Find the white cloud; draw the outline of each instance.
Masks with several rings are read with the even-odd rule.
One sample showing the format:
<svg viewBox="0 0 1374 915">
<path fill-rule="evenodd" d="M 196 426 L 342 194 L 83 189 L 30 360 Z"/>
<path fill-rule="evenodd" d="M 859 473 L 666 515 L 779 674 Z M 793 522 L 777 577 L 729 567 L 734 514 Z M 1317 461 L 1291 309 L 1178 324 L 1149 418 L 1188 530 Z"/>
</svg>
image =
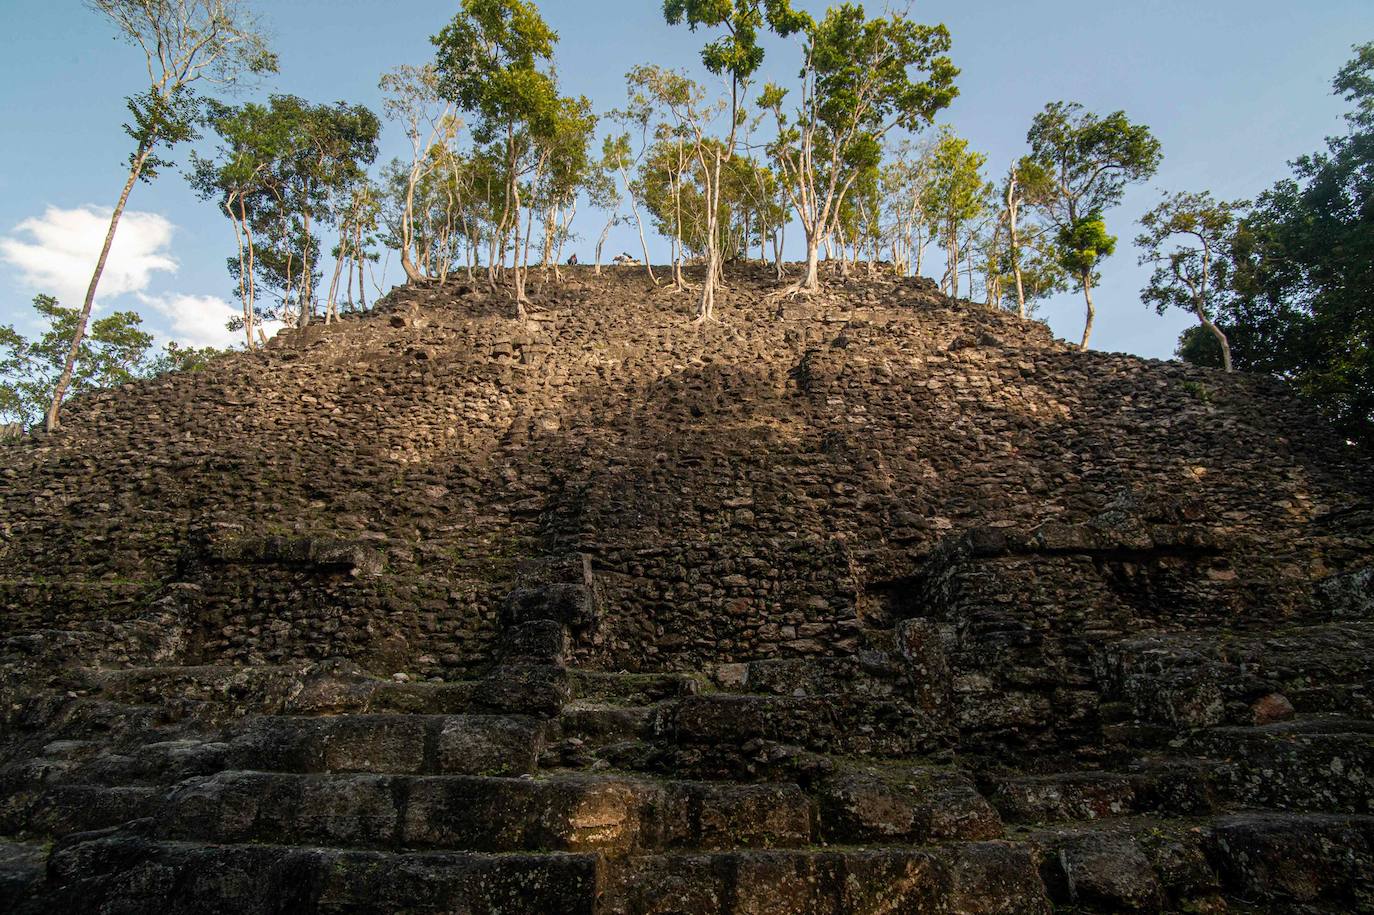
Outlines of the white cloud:
<svg viewBox="0 0 1374 915">
<path fill-rule="evenodd" d="M 65 306 L 80 307 L 108 227 L 111 210 L 93 206 L 68 209 L 48 207 L 42 215 L 19 222 L 9 237 L 0 238 L 0 258 L 17 268 L 24 283 L 38 291 L 55 295 Z M 97 293 L 102 300 L 147 289 L 155 272 L 175 273 L 178 265 L 167 250 L 174 231 L 174 225 L 160 214 L 127 210 L 122 217 Z"/>
<path fill-rule="evenodd" d="M 166 336 L 183 344 L 199 347 L 211 346 L 221 348 L 242 344 L 244 340 L 243 331 L 228 331 L 227 324 L 232 317 L 241 315 L 241 310 L 226 300 L 213 296 L 175 294 L 166 296 L 139 295 L 139 300 L 164 318 L 163 322 L 168 329 Z M 267 322 L 263 328 L 270 338 L 281 326 L 280 322 Z"/>
</svg>

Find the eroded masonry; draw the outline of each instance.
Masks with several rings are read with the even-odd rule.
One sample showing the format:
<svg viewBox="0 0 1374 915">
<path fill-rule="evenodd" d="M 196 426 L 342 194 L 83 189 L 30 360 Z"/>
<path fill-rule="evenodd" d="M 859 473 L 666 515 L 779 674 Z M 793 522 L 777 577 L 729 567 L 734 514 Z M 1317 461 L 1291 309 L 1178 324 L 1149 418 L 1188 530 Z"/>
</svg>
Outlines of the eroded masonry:
<svg viewBox="0 0 1374 915">
<path fill-rule="evenodd" d="M 927 281 L 853 278 L 810 300 L 767 302 L 765 276 L 732 275 L 715 324 L 692 325 L 690 297 L 650 291 L 640 273 L 582 271 L 536 290 L 533 321 L 517 325 L 501 298 L 463 286 L 396 289 L 373 314 L 281 335 L 265 351 L 72 402 L 63 433 L 0 446 L 0 911 L 28 913 L 599 913 L 841 915 L 893 912 L 1374 912 L 1374 466 L 1322 428 L 1273 381 L 1068 348 L 1039 325 L 939 296 Z"/>
</svg>

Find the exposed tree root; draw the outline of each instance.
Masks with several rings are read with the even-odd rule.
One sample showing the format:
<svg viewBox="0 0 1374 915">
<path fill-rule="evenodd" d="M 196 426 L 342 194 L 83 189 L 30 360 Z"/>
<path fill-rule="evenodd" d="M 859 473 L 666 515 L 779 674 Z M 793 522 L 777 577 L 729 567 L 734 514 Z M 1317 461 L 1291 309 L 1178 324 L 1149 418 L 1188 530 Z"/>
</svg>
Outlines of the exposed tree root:
<svg viewBox="0 0 1374 915">
<path fill-rule="evenodd" d="M 814 295 L 820 291 L 820 286 L 808 287 L 803 282 L 798 282 L 767 294 L 764 298 L 765 302 L 781 301 L 797 297 Z"/>
</svg>

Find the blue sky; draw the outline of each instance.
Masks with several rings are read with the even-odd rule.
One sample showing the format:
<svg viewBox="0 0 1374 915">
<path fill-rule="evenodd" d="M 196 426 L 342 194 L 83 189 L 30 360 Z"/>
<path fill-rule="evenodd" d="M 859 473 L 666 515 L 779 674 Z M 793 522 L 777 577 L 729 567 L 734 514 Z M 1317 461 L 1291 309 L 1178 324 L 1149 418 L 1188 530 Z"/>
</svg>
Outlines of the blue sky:
<svg viewBox="0 0 1374 915">
<path fill-rule="evenodd" d="M 1151 206 L 1161 190 L 1210 190 L 1224 198 L 1252 197 L 1287 172 L 1286 161 L 1320 147 L 1324 137 L 1342 131 L 1343 102 L 1330 94 L 1330 80 L 1356 43 L 1374 40 L 1374 4 L 1366 0 L 1141 0 L 1128 4 L 1083 0 L 917 0 L 911 9 L 917 20 L 945 23 L 952 32 L 961 96 L 941 118 L 990 155 L 989 174 L 998 174 L 1023 150 L 1030 119 L 1048 100 L 1076 100 L 1097 111 L 1124 109 L 1132 119 L 1149 124 L 1163 143 L 1165 161 L 1156 179 L 1129 192 L 1124 206 L 1108 214 L 1109 229 L 1122 238 L 1116 255 L 1103 266 L 1095 348 L 1169 357 L 1187 316 L 1159 317 L 1138 302 L 1145 271 L 1136 264 L 1134 219 Z M 8 37 L 0 65 L 0 102 L 5 142 L 0 143 L 0 322 L 28 327 L 28 302 L 36 292 L 53 292 L 75 305 L 90 273 L 86 250 L 103 227 L 92 209 L 111 206 L 125 175 L 124 96 L 139 90 L 144 65 L 137 50 L 114 40 L 106 22 L 74 0 L 0 0 L 0 28 Z M 129 205 L 133 216 L 101 295 L 100 309 L 136 308 L 160 334 L 202 344 L 214 338 L 231 299 L 225 260 L 233 251 L 232 229 L 211 205 L 197 199 L 179 173 L 167 172 L 155 184 L 136 187 Z M 261 91 L 291 92 L 314 101 L 360 101 L 381 112 L 376 77 L 395 64 L 425 62 L 431 55 L 428 39 L 457 11 L 457 0 L 264 0 L 259 4 L 283 68 Z M 702 38 L 664 25 L 658 0 L 543 0 L 541 10 L 560 35 L 558 66 L 566 91 L 588 95 L 601 111 L 624 101 L 624 73 L 638 62 L 680 67 L 703 79 L 696 53 Z M 1082 324 L 1081 298 L 1066 295 L 1048 303 L 1041 312 L 1059 335 L 1077 340 Z M 770 43 L 764 77 L 786 82 L 796 73 L 797 49 L 787 42 Z M 585 212 L 574 226 L 585 254 L 600 226 L 597 214 Z M 403 135 L 388 124 L 381 160 L 408 152 Z M 621 229 L 609 248 L 635 251 L 633 230 Z M 821 13 L 827 3 L 802 1 L 799 6 Z M 387 283 L 400 278 L 393 256 Z M 666 259 L 666 245 L 656 244 L 657 259 Z"/>
</svg>

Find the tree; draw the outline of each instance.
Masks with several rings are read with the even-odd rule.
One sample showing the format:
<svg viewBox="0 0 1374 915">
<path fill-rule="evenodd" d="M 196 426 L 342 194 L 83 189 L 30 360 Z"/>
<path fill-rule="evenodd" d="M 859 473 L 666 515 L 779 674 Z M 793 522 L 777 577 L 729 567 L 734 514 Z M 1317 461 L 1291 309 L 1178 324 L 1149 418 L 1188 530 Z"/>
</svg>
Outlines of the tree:
<svg viewBox="0 0 1374 915">
<path fill-rule="evenodd" d="M 71 370 L 67 372 L 69 347 L 82 316 L 76 309 L 62 307 L 54 297 L 40 294 L 33 299 L 33 307 L 47 327 L 37 339 L 30 341 L 9 325 L 0 326 L 0 419 L 28 426 L 38 422 L 51 402 L 56 385 L 65 377 L 71 392 L 77 394 L 93 388 L 112 387 L 140 376 L 146 369 L 145 360 L 154 338 L 141 329 L 141 317 L 130 311 L 115 312 L 91 322 L 88 333 L 83 335 Z M 171 350 L 164 356 L 171 361 L 184 351 Z"/>
<path fill-rule="evenodd" d="M 681 268 L 684 247 L 693 247 L 684 241 L 691 217 L 705 218 L 705 197 L 698 201 L 695 210 L 689 213 L 684 199 L 693 176 L 705 182 L 705 160 L 698 145 L 712 142 L 703 132 L 704 125 L 717 116 L 724 105 L 707 104 L 704 88 L 680 72 L 652 65 L 634 66 L 627 74 L 628 107 L 612 115 L 623 124 L 638 127 L 644 140 L 639 155 L 630 162 L 628 134 L 618 140 L 618 156 L 651 281 L 658 285 L 651 267 L 639 207 L 641 201 L 656 219 L 660 232 L 671 240 L 674 290 L 687 289 Z M 655 111 L 667 110 L 670 120 L 652 126 Z M 703 244 L 695 250 L 705 253 L 705 225 L 696 236 Z M 637 179 L 632 181 L 629 175 L 630 164 L 637 165 Z M 646 145 L 651 126 L 656 140 L 652 146 Z"/>
<path fill-rule="evenodd" d="M 252 102 L 228 116 L 231 123 L 241 122 L 253 148 L 249 158 L 261 164 L 253 208 L 246 211 L 246 224 L 259 241 L 249 266 L 253 276 L 250 287 L 258 282 L 278 292 L 278 316 L 285 321 L 305 327 L 315 311 L 315 290 L 320 278 L 320 233 L 335 221 L 336 209 L 330 204 L 365 177 L 366 166 L 375 159 L 380 122 L 367 107 L 340 102 L 332 105 L 314 105 L 291 95 L 272 95 L 266 107 Z M 213 188 L 219 183 L 214 171 L 204 183 Z"/>
<path fill-rule="evenodd" d="M 596 131 L 597 119 L 587 98 L 560 97 L 550 130 L 536 139 L 537 159 L 532 185 L 531 214 L 538 208 L 544 212 L 542 267 L 547 270 L 553 260 L 555 277 L 560 276 L 556 261 L 561 245 L 571 233 L 570 225 L 576 209 L 578 195 L 587 180 L 593 165 L 589 147 Z"/>
<path fill-rule="evenodd" d="M 704 106 L 693 100 L 681 100 L 675 109 L 679 122 L 688 131 L 705 186 L 705 201 L 707 250 L 705 276 L 697 322 L 714 320 L 714 303 L 722 262 L 717 240 L 724 163 L 736 152 L 742 109 L 750 81 L 763 62 L 765 52 L 758 42 L 758 31 L 766 25 L 783 38 L 802 30 L 810 21 L 809 15 L 792 11 L 789 0 L 664 0 L 664 14 L 668 25 L 686 24 L 693 33 L 700 28 L 720 29 L 724 32 L 706 44 L 701 53 L 702 64 L 715 76 L 725 78 L 729 87 L 728 104 Z M 709 124 L 720 114 L 728 111 L 729 132 L 724 142 L 712 143 L 708 135 Z"/>
<path fill-rule="evenodd" d="M 886 206 L 892 226 L 893 262 L 900 276 L 905 276 L 912 271 L 919 275 L 923 267 L 924 254 L 934 231 L 933 217 L 929 210 L 930 199 L 929 188 L 933 175 L 934 142 L 927 139 L 918 146 L 905 139 L 895 147 L 888 163 L 884 166 L 881 180 Z"/>
<path fill-rule="evenodd" d="M 259 345 L 255 335 L 261 337 L 261 314 L 257 306 L 256 285 L 257 270 L 254 225 L 260 222 L 257 212 L 269 202 L 274 163 L 285 154 L 291 142 L 288 126 L 273 108 L 251 103 L 236 108 L 213 101 L 208 103 L 206 121 L 222 139 L 214 158 L 204 158 L 193 151 L 188 179 L 201 199 L 214 199 L 229 218 L 234 230 L 238 256 L 230 262 L 230 272 L 237 280 L 236 294 L 242 306 L 242 326 L 249 350 Z"/>
<path fill-rule="evenodd" d="M 673 251 L 675 288 L 685 288 L 677 264 L 686 252 L 701 258 L 713 244 L 707 233 L 711 224 L 716 228 L 714 243 L 723 262 L 744 255 L 747 239 L 749 210 L 748 197 L 756 164 L 745 156 L 735 155 L 720 174 L 721 190 L 714 220 L 708 217 L 705 168 L 673 129 L 650 148 L 634 183 L 659 232 L 670 239 Z"/>
<path fill-rule="evenodd" d="M 144 376 L 150 377 L 177 372 L 197 372 L 205 370 L 212 361 L 229 351 L 212 347 L 203 347 L 183 346 L 175 341 L 168 341 L 164 346 L 163 351 L 144 363 Z"/>
<path fill-rule="evenodd" d="M 1235 228 L 1227 255 L 1227 288 L 1219 300 L 1216 323 L 1226 333 L 1236 367 L 1243 370 L 1270 373 L 1287 380 L 1350 440 L 1374 443 L 1374 43 L 1356 46 L 1354 57 L 1337 73 L 1332 86 L 1350 104 L 1345 135 L 1328 138 L 1325 150 L 1292 161 L 1293 174 L 1263 193 Z M 1184 336 L 1179 349 L 1184 358 L 1219 365 L 1219 348 L 1200 332 Z"/>
<path fill-rule="evenodd" d="M 353 275 L 356 268 L 359 297 L 357 308 L 366 310 L 366 296 L 364 284 L 364 264 L 377 256 L 369 251 L 375 242 L 381 209 L 377 190 L 370 180 L 363 178 L 350 185 L 336 190 L 335 217 L 339 238 L 333 252 L 336 262 L 335 272 L 326 301 L 326 323 L 339 318 L 338 299 L 342 285 L 346 285 L 346 295 L 349 306 L 353 307 Z M 341 285 L 341 276 L 346 281 Z"/>
<path fill-rule="evenodd" d="M 644 174 L 655 169 L 645 157 L 652 155 L 649 140 L 651 131 L 656 135 L 667 133 L 677 136 L 679 149 L 687 132 L 682 120 L 698 112 L 705 93 L 698 85 L 680 73 L 651 65 L 634 66 L 626 75 L 628 101 L 625 108 L 612 112 L 611 119 L 640 134 L 639 151 L 633 156 L 629 131 L 613 138 L 606 151 L 614 154 L 612 162 L 625 186 L 640 241 L 646 271 L 655 288 L 659 284 L 652 267 L 639 206 L 645 197 Z M 676 234 L 665 233 L 675 241 L 673 256 L 675 289 L 682 288 L 678 250 L 682 236 L 679 230 Z M 654 112 L 666 108 L 678 122 L 673 125 L 652 126 Z M 684 156 L 679 156 L 678 178 L 685 170 Z M 640 181 L 632 180 L 632 168 L 640 175 Z"/>
<path fill-rule="evenodd" d="M 1150 281 L 1142 291 L 1142 300 L 1163 314 L 1170 306 L 1192 311 L 1205 329 L 1216 338 L 1225 372 L 1234 370 L 1230 348 L 1225 332 L 1213 321 L 1213 289 L 1225 285 L 1226 254 L 1238 212 L 1246 205 L 1240 202 L 1218 202 L 1208 192 L 1171 194 L 1139 220 L 1144 231 L 1136 238 L 1136 245 L 1144 250 L 1138 262 L 1155 267 Z"/>
<path fill-rule="evenodd" d="M 195 123 L 200 106 L 193 90 L 201 83 L 230 88 L 248 76 L 276 71 L 276 58 L 268 49 L 253 17 L 240 0 L 88 0 L 88 5 L 114 23 L 120 37 L 139 47 L 144 54 L 150 87 L 126 100 L 132 119 L 124 128 L 136 145 L 129 159 L 129 174 L 114 209 L 70 343 L 68 354 L 47 412 L 47 427 L 52 431 L 60 426 L 60 408 L 71 382 L 99 284 L 121 218 L 134 185 L 138 180 L 151 181 L 168 162 L 156 154 L 195 137 Z"/>
<path fill-rule="evenodd" d="M 784 276 L 782 264 L 783 233 L 790 216 L 790 209 L 785 184 L 780 173 L 765 163 L 746 158 L 741 164 L 740 191 L 746 210 L 746 219 L 752 215 L 754 222 L 754 237 L 759 246 L 759 260 L 765 264 L 769 256 L 765 245 L 771 240 L 775 272 L 778 280 L 782 280 Z"/>
<path fill-rule="evenodd" d="M 958 95 L 953 82 L 959 71 L 945 54 L 950 48 L 950 35 L 943 25 L 929 26 L 911 22 L 901 13 L 867 20 L 862 4 L 845 3 L 829 8 L 820 23 L 800 13 L 804 53 L 798 106 L 791 117 L 783 112 L 786 91 L 775 85 L 767 86 L 759 102 L 777 119 L 778 137 L 771 150 L 787 178 L 788 193 L 807 237 L 807 272 L 793 291 L 814 292 L 819 288 L 818 269 L 820 240 L 832 231 L 845 197 L 859 178 L 878 166 L 883 138 L 896 127 L 914 132 L 927 124 Z"/>
<path fill-rule="evenodd" d="M 1063 265 L 1074 276 L 1085 297 L 1086 317 L 1081 349 L 1088 349 L 1095 315 L 1091 293 L 1098 264 L 1114 250 L 1116 239 L 1107 234 L 1103 213 L 1120 202 L 1129 183 L 1148 179 L 1156 172 L 1161 159 L 1160 145 L 1146 126 L 1131 124 L 1122 110 L 1102 117 L 1086 111 L 1077 103 L 1052 102 L 1035 117 L 1027 137 L 1032 161 L 1046 173 L 1044 193 L 1034 201 L 1055 227 Z"/>
<path fill-rule="evenodd" d="M 412 258 L 415 190 L 427 170 L 438 166 L 442 158 L 432 153 L 437 144 L 449 145 L 453 142 L 459 123 L 451 116 L 452 104 L 440 98 L 438 72 L 433 64 L 423 66 L 401 65 L 380 77 L 379 86 L 385 97 L 383 110 L 386 117 L 401 123 L 412 148 L 411 163 L 406 176 L 406 190 L 401 220 L 400 261 L 408 282 L 415 283 L 427 278 L 416 266 Z"/>
<path fill-rule="evenodd" d="M 559 101 L 554 77 L 539 67 L 551 65 L 556 35 L 529 0 L 463 0 L 460 12 L 432 41 L 436 47 L 440 95 L 482 119 L 476 131 L 481 142 L 503 141 L 506 193 L 496 235 L 501 237 L 511 231 L 516 260 L 512 273 L 517 317 L 523 321 L 527 317 L 524 272 L 520 262 L 521 180 L 536 167 L 536 140 L 548 138 L 555 130 Z"/>
<path fill-rule="evenodd" d="M 599 276 L 601 272 L 604 245 L 612 228 L 622 222 L 620 208 L 623 198 L 618 180 L 621 151 L 618 137 L 603 137 L 601 156 L 594 164 L 587 180 L 587 191 L 590 203 L 607 214 L 607 219 L 597 240 L 594 251 L 595 274 Z"/>
<path fill-rule="evenodd" d="M 1028 303 L 1064 287 L 1062 255 L 1054 246 L 1042 224 L 1021 222 L 1023 212 L 1034 205 L 1034 201 L 1047 199 L 1050 193 L 1049 176 L 1043 167 L 1030 157 L 1024 157 L 1009 168 L 1000 193 L 1003 209 L 1001 218 L 1007 228 L 1006 243 L 1007 266 L 1010 270 L 1016 291 L 1018 316 L 1024 319 L 1028 316 Z M 1027 261 L 1027 251 L 1032 257 Z"/>
<path fill-rule="evenodd" d="M 982 175 L 982 168 L 986 161 L 986 155 L 969 149 L 968 140 L 958 137 L 950 127 L 942 127 L 936 140 L 931 154 L 929 182 L 925 190 L 926 198 L 925 208 L 931 215 L 936 235 L 943 241 L 946 252 L 946 269 L 941 285 L 953 297 L 958 297 L 961 256 L 960 240 L 970 223 L 985 215 L 988 209 L 990 190 Z"/>
</svg>

